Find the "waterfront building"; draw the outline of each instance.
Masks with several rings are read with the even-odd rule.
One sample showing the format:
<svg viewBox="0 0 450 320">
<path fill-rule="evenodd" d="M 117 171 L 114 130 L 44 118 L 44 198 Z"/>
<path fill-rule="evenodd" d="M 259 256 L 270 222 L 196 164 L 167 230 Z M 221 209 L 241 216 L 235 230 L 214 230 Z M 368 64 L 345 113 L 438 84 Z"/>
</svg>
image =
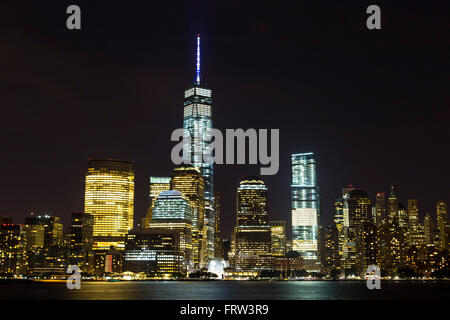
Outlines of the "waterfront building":
<svg viewBox="0 0 450 320">
<path fill-rule="evenodd" d="M 113 274 L 117 274 L 122 273 L 123 269 L 124 248 L 117 249 L 113 246 L 108 250 L 97 250 L 93 251 L 93 256 L 94 264 L 93 268 L 94 270 L 94 274 L 98 276 L 107 276 Z"/>
<path fill-rule="evenodd" d="M 321 230 L 320 235 L 321 252 L 320 252 L 322 272 L 326 274 L 330 274 L 333 269 L 338 270 L 340 265 L 339 246 L 339 241 L 337 225 L 336 224 L 332 225 L 328 225 Z"/>
<path fill-rule="evenodd" d="M 184 156 L 187 161 L 200 171 L 204 179 L 204 233 L 205 237 L 204 242 L 206 246 L 203 250 L 205 255 L 204 260 L 205 266 L 214 256 L 215 237 L 214 234 L 215 224 L 214 201 L 214 184 L 213 175 L 214 169 L 212 163 L 206 163 L 202 156 L 203 152 L 208 146 L 211 141 L 213 124 L 212 123 L 212 90 L 206 87 L 200 69 L 200 35 L 197 35 L 196 69 L 195 78 L 195 82 L 188 87 L 184 93 L 184 105 L 183 128 L 190 133 L 191 138 L 188 142 L 189 144 L 184 149 L 190 150 L 190 157 Z"/>
<path fill-rule="evenodd" d="M 263 257 L 271 255 L 271 229 L 268 218 L 268 190 L 264 183 L 259 177 L 253 176 L 249 176 L 241 181 L 237 190 L 237 214 L 235 232 L 235 266 L 237 270 L 259 270 L 271 268 L 269 259 Z"/>
<path fill-rule="evenodd" d="M 26 237 L 21 225 L 13 224 L 0 224 L 0 273 L 15 275 L 23 274 L 27 272 L 26 257 Z"/>
<path fill-rule="evenodd" d="M 293 250 L 298 251 L 304 260 L 304 264 L 307 271 L 320 271 L 320 266 L 318 252 L 318 228 L 320 217 L 319 190 L 316 179 L 316 160 L 313 153 L 292 154 L 292 174 L 291 195 L 292 203 L 291 207 L 292 217 L 292 240 Z"/>
<path fill-rule="evenodd" d="M 68 265 L 76 265 L 80 267 L 81 271 L 89 274 L 93 273 L 94 264 L 93 253 L 93 220 L 90 214 L 82 212 L 74 212 L 71 216 L 71 223 L 67 230 Z"/>
<path fill-rule="evenodd" d="M 31 212 L 25 219 L 25 226 L 23 229 L 25 232 L 25 237 L 31 241 L 28 247 L 27 253 L 28 265 L 28 271 L 38 273 L 42 271 L 49 272 L 62 272 L 66 264 L 65 253 L 63 242 L 63 226 L 60 217 L 45 214 L 37 215 Z M 43 229 L 43 244 L 42 248 L 40 248 L 42 236 L 42 227 Z M 34 246 L 36 250 L 32 250 Z"/>
<path fill-rule="evenodd" d="M 284 221 L 269 221 L 269 223 L 271 230 L 271 254 L 274 256 L 284 256 L 286 253 L 286 222 Z"/>
<path fill-rule="evenodd" d="M 146 230 L 131 230 L 127 236 L 125 249 L 123 270 L 138 273 L 142 272 L 151 277 L 161 277 L 163 278 L 184 276 L 183 269 L 183 254 L 179 247 L 180 245 L 180 237 L 176 230 L 164 228 L 164 229 L 153 228 Z"/>
<path fill-rule="evenodd" d="M 162 191 L 156 200 L 153 212 L 152 219 L 149 224 L 149 230 L 155 229 L 162 230 L 164 229 L 176 231 L 179 239 L 179 245 L 178 247 L 183 258 L 182 264 L 185 272 L 191 271 L 194 267 L 192 259 L 192 227 L 191 208 L 187 197 L 177 190 Z"/>
<path fill-rule="evenodd" d="M 355 272 L 359 275 L 363 274 L 367 268 L 367 266 L 376 263 L 376 241 L 375 224 L 373 221 L 371 213 L 372 202 L 366 191 L 362 189 L 353 189 L 348 196 L 349 223 L 348 234 L 348 243 L 354 243 L 354 247 L 352 246 L 351 254 L 348 258 L 347 266 L 351 273 Z"/>
<path fill-rule="evenodd" d="M 196 270 L 207 266 L 207 230 L 204 223 L 205 213 L 204 186 L 204 179 L 199 169 L 190 165 L 182 165 L 175 168 L 172 174 L 170 185 L 170 189 L 179 191 L 189 202 L 192 231 L 192 261 Z"/>
<path fill-rule="evenodd" d="M 134 168 L 134 163 L 129 161 L 111 160 L 89 160 L 89 165 L 85 180 L 85 188 L 84 211 L 93 217 L 93 235 L 94 239 L 93 250 L 97 250 L 101 251 L 108 250 L 112 247 L 123 251 L 125 238 L 129 230 L 133 229 L 134 203 L 134 181 L 135 177 Z"/>
</svg>

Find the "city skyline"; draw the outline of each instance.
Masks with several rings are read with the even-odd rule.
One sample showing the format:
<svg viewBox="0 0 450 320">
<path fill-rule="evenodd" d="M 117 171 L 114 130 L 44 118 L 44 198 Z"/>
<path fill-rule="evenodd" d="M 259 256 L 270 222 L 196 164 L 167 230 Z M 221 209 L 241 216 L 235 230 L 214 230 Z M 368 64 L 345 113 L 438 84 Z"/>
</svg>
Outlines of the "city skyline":
<svg viewBox="0 0 450 320">
<path fill-rule="evenodd" d="M 33 73 L 40 75 L 45 71 L 35 66 L 40 64 L 52 70 L 47 78 L 25 97 L 13 100 L 10 94 L 5 95 L 6 117 L 13 119 L 3 128 L 9 138 L 4 147 L 17 157 L 17 161 L 5 164 L 5 183 L 1 190 L 6 199 L 0 214 L 13 217 L 18 224 L 31 211 L 59 216 L 67 226 L 72 211 L 82 210 L 83 179 L 87 158 L 134 160 L 136 164 L 135 224 L 146 213 L 148 202 L 148 176 L 166 176 L 172 169 L 169 163 L 170 132 L 181 125 L 182 93 L 189 78 L 193 80 L 194 52 L 192 37 L 199 32 L 203 35 L 202 67 L 207 84 L 214 89 L 215 123 L 217 127 L 267 128 L 279 127 L 281 143 L 280 172 L 277 176 L 264 178 L 271 200 L 269 209 L 272 219 L 289 221 L 290 214 L 290 154 L 311 151 L 317 155 L 319 185 L 321 189 L 321 216 L 323 225 L 330 224 L 333 218 L 333 203 L 341 188 L 350 184 L 366 189 L 373 201 L 376 192 L 389 193 L 389 186 L 394 184 L 405 206 L 407 199 L 418 199 L 421 222 L 427 211 L 435 218 L 435 202 L 442 197 L 449 199 L 448 172 L 445 168 L 448 149 L 440 147 L 446 145 L 448 112 L 444 103 L 445 91 L 439 81 L 442 75 L 437 67 L 444 59 L 438 53 L 425 69 L 409 68 L 411 62 L 422 58 L 423 51 L 413 51 L 416 39 L 402 38 L 403 49 L 393 42 L 403 20 L 392 22 L 394 34 L 386 33 L 379 37 L 361 33 L 357 27 L 345 25 L 339 30 L 350 34 L 358 45 L 339 37 L 346 47 L 334 58 L 320 55 L 333 48 L 335 32 L 321 29 L 315 33 L 302 28 L 312 21 L 300 18 L 298 24 L 268 26 L 263 23 L 266 12 L 260 11 L 261 17 L 252 17 L 249 24 L 239 23 L 227 33 L 225 27 L 226 10 L 212 4 L 198 10 L 219 13 L 217 29 L 208 28 L 210 20 L 199 22 L 182 31 L 176 19 L 168 21 L 170 41 L 151 28 L 147 29 L 151 45 L 142 44 L 144 50 L 126 51 L 126 45 L 136 49 L 135 37 L 128 40 L 119 32 L 117 53 L 108 50 L 109 35 L 100 29 L 101 40 L 97 45 L 92 42 L 98 34 L 86 26 L 83 36 L 68 35 L 52 29 L 57 20 L 41 26 L 62 51 L 49 52 L 50 40 L 41 37 L 38 43 L 18 33 L 23 30 L 34 34 L 30 24 L 19 21 L 9 21 L 18 28 L 7 31 L 10 36 L 17 36 L 19 50 L 35 50 L 38 56 L 49 53 L 49 57 L 39 61 L 32 57 L 25 58 L 20 54 L 10 58 L 10 66 L 17 69 L 6 83 L 6 88 L 20 84 L 34 87 L 21 64 L 31 63 Z M 223 236 L 227 237 L 232 229 L 235 210 L 234 191 L 242 177 L 258 172 L 253 166 L 216 166 L 216 189 L 222 192 L 222 208 Z M 54 61 L 73 59 L 82 66 L 79 70 L 61 65 L 61 73 L 56 70 Z M 379 46 L 384 40 L 398 50 L 390 61 Z M 394 66 L 397 62 L 399 74 L 386 70 L 382 76 L 376 72 L 380 65 Z M 89 23 L 96 28 L 105 25 L 118 29 L 99 16 L 100 21 Z M 411 100 L 408 94 L 413 89 L 421 89 L 424 94 Z M 129 35 L 137 24 L 128 21 L 122 25 Z M 125 78 L 116 84 L 106 78 L 115 73 Z M 386 91 L 386 96 L 370 98 L 374 90 Z M 40 111 L 29 114 L 31 101 L 37 103 Z M 351 14 L 332 6 L 337 17 Z M 338 58 L 355 62 L 343 69 Z M 360 68 L 375 76 L 373 80 L 358 73 Z M 352 99 L 346 98 L 348 86 L 355 86 Z M 433 67 L 438 76 L 429 79 L 427 69 Z M 319 26 L 332 16 L 327 14 L 313 25 Z M 428 82 L 409 80 L 409 73 Z M 384 86 L 382 80 L 393 76 L 395 80 Z M 314 42 L 315 36 L 324 36 L 323 43 Z M 446 48 L 444 44 L 433 43 L 434 49 Z M 318 72 L 313 66 L 320 63 L 326 65 Z M 238 14 L 244 16 L 251 8 L 245 7 Z M 51 161 L 56 157 L 66 159 L 63 163 Z M 226 47 L 232 45 L 242 49 L 237 52 Z M 418 36 L 425 40 L 429 28 Z M 99 48 L 99 58 L 89 58 Z M 362 50 L 363 45 L 373 49 L 372 53 Z M 162 155 L 160 159 L 153 156 L 155 149 Z M 82 45 L 86 53 L 73 50 Z M 308 62 L 318 51 L 319 57 Z M 327 88 L 326 96 L 321 94 L 323 88 Z M 30 15 L 30 22 L 39 23 Z M 358 75 L 365 81 L 355 81 Z M 427 106 L 424 118 L 422 106 Z M 96 9 L 86 5 L 87 11 Z"/>
</svg>

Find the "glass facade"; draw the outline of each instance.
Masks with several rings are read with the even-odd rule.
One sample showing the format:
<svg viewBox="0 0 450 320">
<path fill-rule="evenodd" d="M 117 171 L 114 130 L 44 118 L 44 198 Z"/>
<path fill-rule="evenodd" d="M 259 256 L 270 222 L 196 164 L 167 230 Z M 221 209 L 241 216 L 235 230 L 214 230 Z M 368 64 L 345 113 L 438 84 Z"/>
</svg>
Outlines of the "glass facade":
<svg viewBox="0 0 450 320">
<path fill-rule="evenodd" d="M 177 190 L 162 191 L 156 200 L 153 212 L 153 217 L 149 224 L 149 229 L 175 230 L 178 234 L 179 244 L 179 249 L 183 256 L 183 266 L 185 271 L 192 268 L 192 238 L 191 207 L 187 198 Z"/>
<path fill-rule="evenodd" d="M 153 216 L 152 220 L 176 219 L 177 220 L 191 220 L 191 209 L 188 200 L 178 191 L 176 190 L 162 191 L 155 202 L 155 206 L 153 212 Z"/>
<path fill-rule="evenodd" d="M 136 273 L 142 272 L 148 275 L 162 277 L 172 275 L 183 274 L 183 269 L 182 265 L 183 259 L 183 255 L 179 248 L 179 238 L 178 234 L 175 230 L 161 229 L 153 229 L 151 230 L 131 230 L 127 236 L 124 257 L 124 271 L 130 271 Z"/>
<path fill-rule="evenodd" d="M 204 192 L 205 206 L 204 224 L 206 241 L 205 254 L 205 259 L 208 261 L 214 258 L 214 231 L 215 225 L 214 200 L 213 164 L 204 163 L 202 156 L 202 152 L 209 144 L 211 139 L 212 119 L 212 91 L 204 86 L 200 80 L 200 38 L 198 35 L 197 40 L 197 59 L 196 82 L 186 90 L 184 94 L 184 111 L 183 128 L 190 133 L 191 139 L 187 148 L 191 153 L 190 163 L 195 167 L 199 169 L 204 179 Z"/>
<path fill-rule="evenodd" d="M 194 266 L 196 269 L 205 267 L 207 266 L 206 255 L 206 230 L 204 227 L 205 204 L 204 195 L 204 180 L 199 169 L 194 167 L 191 165 L 183 165 L 174 169 L 170 184 L 170 189 L 180 191 L 187 199 L 190 205 L 192 226 L 192 236 L 193 256 Z"/>
<path fill-rule="evenodd" d="M 318 223 L 320 211 L 319 198 L 319 190 L 316 179 L 316 161 L 313 153 L 292 154 L 292 183 L 291 187 L 292 205 L 292 242 L 293 250 L 299 252 L 305 261 L 305 267 L 313 270 L 317 270 L 315 266 L 318 256 Z"/>
<path fill-rule="evenodd" d="M 162 191 L 166 191 L 170 189 L 170 177 L 150 177 L 149 192 L 149 205 L 146 216 L 145 217 L 142 221 L 142 228 L 147 229 L 149 221 L 152 219 L 152 211 L 154 207 L 156 199 Z"/>
<path fill-rule="evenodd" d="M 91 214 L 94 222 L 93 226 L 94 246 L 94 250 L 109 250 L 111 246 L 124 250 L 125 235 L 133 228 L 134 200 L 134 162 L 114 160 L 90 160 L 85 185 L 85 212 Z"/>
</svg>

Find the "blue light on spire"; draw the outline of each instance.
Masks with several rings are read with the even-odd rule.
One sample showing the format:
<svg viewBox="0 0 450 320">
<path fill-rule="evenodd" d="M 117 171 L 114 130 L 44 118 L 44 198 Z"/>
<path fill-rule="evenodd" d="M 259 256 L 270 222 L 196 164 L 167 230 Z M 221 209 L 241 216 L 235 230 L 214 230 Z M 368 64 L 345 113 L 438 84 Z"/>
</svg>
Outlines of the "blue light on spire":
<svg viewBox="0 0 450 320">
<path fill-rule="evenodd" d="M 200 34 L 197 34 L 197 56 L 196 73 L 196 82 L 199 86 L 200 82 Z"/>
</svg>

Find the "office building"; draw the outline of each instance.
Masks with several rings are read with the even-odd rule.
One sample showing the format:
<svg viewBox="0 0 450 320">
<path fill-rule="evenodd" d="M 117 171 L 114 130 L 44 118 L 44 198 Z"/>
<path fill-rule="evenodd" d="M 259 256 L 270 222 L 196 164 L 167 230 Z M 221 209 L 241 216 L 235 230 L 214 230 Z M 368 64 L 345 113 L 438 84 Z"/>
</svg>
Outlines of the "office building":
<svg viewBox="0 0 450 320">
<path fill-rule="evenodd" d="M 176 231 L 178 233 L 179 243 L 179 250 L 183 257 L 182 265 L 185 273 L 192 270 L 194 266 L 192 259 L 192 227 L 191 208 L 187 197 L 177 190 L 162 191 L 156 200 L 153 212 L 152 219 L 149 224 L 149 230 L 157 229 L 159 230 L 163 229 Z"/>
<path fill-rule="evenodd" d="M 292 182 L 291 186 L 292 212 L 292 240 L 293 250 L 299 252 L 304 260 L 305 267 L 307 271 L 320 271 L 320 264 L 318 258 L 318 228 L 320 216 L 319 189 L 316 179 L 316 160 L 313 153 L 292 154 Z"/>
<path fill-rule="evenodd" d="M 170 189 L 178 191 L 189 201 L 192 231 L 192 257 L 195 269 L 203 268 L 207 266 L 207 230 L 204 222 L 205 214 L 204 185 L 204 179 L 199 169 L 190 165 L 182 165 L 175 168 L 173 171 L 170 183 Z"/>
<path fill-rule="evenodd" d="M 436 206 L 437 218 L 437 226 L 439 234 L 439 246 L 440 250 L 444 250 L 448 249 L 449 245 L 449 234 L 448 213 L 446 200 L 442 199 L 437 202 Z"/>
<path fill-rule="evenodd" d="M 123 270 L 138 273 L 144 273 L 149 276 L 154 277 L 180 277 L 184 276 L 183 263 L 183 254 L 180 248 L 180 237 L 176 230 L 152 228 L 147 230 L 131 230 L 127 236 L 124 258 Z"/>
<path fill-rule="evenodd" d="M 141 228 L 148 229 L 148 224 L 152 217 L 152 213 L 156 199 L 162 191 L 170 190 L 170 177 L 150 177 L 149 186 L 149 206 L 145 217 L 141 221 Z"/>
<path fill-rule="evenodd" d="M 90 274 L 94 272 L 93 245 L 93 220 L 90 214 L 82 212 L 74 212 L 71 216 L 71 223 L 67 230 L 68 264 L 71 265 L 76 265 L 80 267 L 81 271 Z"/>
<path fill-rule="evenodd" d="M 191 135 L 191 139 L 186 149 L 190 150 L 190 156 L 189 163 L 199 169 L 204 179 L 204 188 L 205 212 L 204 217 L 205 241 L 206 247 L 204 248 L 206 264 L 210 260 L 214 258 L 214 230 L 215 226 L 214 197 L 213 164 L 207 163 L 203 159 L 202 154 L 211 141 L 211 129 L 213 128 L 212 119 L 212 90 L 205 86 L 200 69 L 200 35 L 197 35 L 196 69 L 195 82 L 188 87 L 184 93 L 184 106 L 183 129 L 187 130 Z"/>
<path fill-rule="evenodd" d="M 269 223 L 271 230 L 271 254 L 274 256 L 284 256 L 286 253 L 286 222 L 284 221 L 269 221 Z"/>
<path fill-rule="evenodd" d="M 348 236 L 347 240 L 349 244 L 355 244 L 353 249 L 353 245 L 349 245 L 351 248 L 346 267 L 357 275 L 363 274 L 366 270 L 368 265 L 376 264 L 376 233 L 375 224 L 372 218 L 371 210 L 372 206 L 372 202 L 366 191 L 362 189 L 354 189 L 349 193 L 348 198 L 349 221 Z"/>
<path fill-rule="evenodd" d="M 223 243 L 221 237 L 221 206 L 220 208 L 221 200 L 221 194 L 218 192 L 216 192 L 214 197 L 214 201 L 215 223 L 215 230 L 214 234 L 215 238 L 215 247 L 214 251 L 215 255 L 215 258 L 224 258 L 222 245 Z"/>
<path fill-rule="evenodd" d="M 94 239 L 93 250 L 109 250 L 113 248 L 120 250 L 124 249 L 125 236 L 133 227 L 134 205 L 134 183 L 135 175 L 133 162 L 116 160 L 89 160 L 89 166 L 85 182 L 85 194 L 84 211 L 93 217 L 93 233 Z"/>
<path fill-rule="evenodd" d="M 237 270 L 259 270 L 272 268 L 267 264 L 268 260 L 263 257 L 271 255 L 271 229 L 268 218 L 268 190 L 264 183 L 259 177 L 253 176 L 249 176 L 241 181 L 237 190 L 237 215 L 235 231 L 235 266 Z"/>
<path fill-rule="evenodd" d="M 15 275 L 25 274 L 27 270 L 26 260 L 27 262 L 26 251 L 26 237 L 21 225 L 13 224 L 0 224 L 0 273 Z"/>
</svg>

